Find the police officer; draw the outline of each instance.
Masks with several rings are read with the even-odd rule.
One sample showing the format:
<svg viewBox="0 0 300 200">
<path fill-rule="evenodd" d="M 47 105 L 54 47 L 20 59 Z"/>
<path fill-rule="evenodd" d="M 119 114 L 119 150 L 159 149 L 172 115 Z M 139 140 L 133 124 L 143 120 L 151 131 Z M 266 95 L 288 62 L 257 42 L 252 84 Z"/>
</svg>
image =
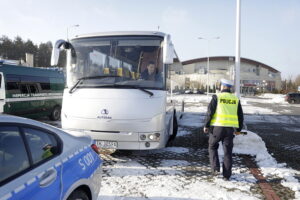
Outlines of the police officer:
<svg viewBox="0 0 300 200">
<path fill-rule="evenodd" d="M 224 158 L 222 168 L 223 169 L 222 173 L 225 180 L 229 180 L 229 179 L 232 174 L 232 154 L 233 144 L 234 132 L 240 132 L 242 128 L 244 119 L 243 114 L 242 108 L 239 99 L 235 95 L 231 94 L 231 89 L 233 85 L 232 81 L 224 79 L 221 79 L 221 93 L 212 96 L 212 99 L 209 105 L 204 124 L 204 133 L 209 133 L 209 155 L 212 172 L 213 175 L 216 175 L 220 170 L 220 164 L 219 160 L 218 153 L 219 142 L 222 141 L 224 153 Z"/>
</svg>

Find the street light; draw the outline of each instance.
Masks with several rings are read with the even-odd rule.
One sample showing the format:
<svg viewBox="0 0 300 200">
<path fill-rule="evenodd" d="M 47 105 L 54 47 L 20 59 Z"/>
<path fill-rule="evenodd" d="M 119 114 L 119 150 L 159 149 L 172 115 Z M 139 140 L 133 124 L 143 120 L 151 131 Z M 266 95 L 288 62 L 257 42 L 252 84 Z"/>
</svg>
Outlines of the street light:
<svg viewBox="0 0 300 200">
<path fill-rule="evenodd" d="M 75 24 L 77 25 L 74 25 L 67 27 L 67 39 L 69 42 L 69 29 L 77 27 L 79 27 L 79 24 Z"/>
<path fill-rule="evenodd" d="M 202 40 L 206 40 L 207 42 L 207 99 L 210 99 L 208 98 L 209 88 L 209 69 L 210 71 L 209 64 L 209 47 L 210 41 L 216 39 L 220 39 L 220 37 L 214 37 L 210 38 L 198 37 L 198 39 Z"/>
</svg>

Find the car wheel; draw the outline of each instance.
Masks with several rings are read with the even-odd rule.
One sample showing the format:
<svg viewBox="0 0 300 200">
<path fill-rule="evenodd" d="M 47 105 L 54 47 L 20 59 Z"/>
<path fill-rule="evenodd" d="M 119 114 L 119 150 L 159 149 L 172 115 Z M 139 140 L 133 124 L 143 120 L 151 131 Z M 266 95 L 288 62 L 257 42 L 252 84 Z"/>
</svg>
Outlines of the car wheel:
<svg viewBox="0 0 300 200">
<path fill-rule="evenodd" d="M 81 190 L 75 190 L 75 191 L 71 193 L 71 194 L 68 198 L 67 200 L 90 200 L 89 198 L 85 192 Z"/>
<path fill-rule="evenodd" d="M 55 106 L 50 115 L 51 116 L 49 116 L 51 120 L 56 121 L 60 119 L 61 112 L 61 108 L 59 106 Z"/>
</svg>

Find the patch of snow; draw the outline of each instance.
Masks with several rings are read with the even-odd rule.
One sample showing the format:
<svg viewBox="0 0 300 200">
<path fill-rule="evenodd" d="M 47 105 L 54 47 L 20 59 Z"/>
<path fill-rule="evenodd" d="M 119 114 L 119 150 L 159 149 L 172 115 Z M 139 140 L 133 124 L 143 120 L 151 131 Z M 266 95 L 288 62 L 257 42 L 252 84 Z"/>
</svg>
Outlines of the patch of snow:
<svg viewBox="0 0 300 200">
<path fill-rule="evenodd" d="M 281 115 L 251 115 L 247 114 L 243 116 L 245 117 L 244 118 L 246 123 L 255 123 L 270 122 L 275 123 L 290 124 L 294 124 L 295 122 L 296 121 L 300 119 L 293 117 L 295 116 Z M 292 129 L 294 129 L 293 127 Z"/>
<path fill-rule="evenodd" d="M 263 95 L 256 97 L 242 97 L 241 100 L 242 105 L 246 105 L 250 102 L 259 103 L 267 103 L 274 104 L 274 103 L 282 105 L 286 105 L 289 103 L 285 101 L 285 95 L 279 94 L 263 94 Z"/>
<path fill-rule="evenodd" d="M 183 130 L 180 126 L 177 133 L 177 134 L 176 138 L 177 137 L 188 135 L 193 133 L 192 132 L 188 130 L 184 129 Z"/>
<path fill-rule="evenodd" d="M 245 106 L 247 105 L 243 106 L 242 107 L 244 114 L 252 114 L 256 115 L 265 114 L 272 114 L 276 115 L 280 114 L 278 112 L 274 112 L 272 109 L 259 107 L 253 106 Z"/>
<path fill-rule="evenodd" d="M 181 153 L 188 153 L 189 151 L 189 149 L 188 148 L 180 147 L 168 147 L 161 149 L 160 152 L 164 152 L 164 151 L 168 152 Z M 155 151 L 160 151 L 158 150 L 152 150 Z"/>
<path fill-rule="evenodd" d="M 282 97 L 283 95 L 283 97 L 286 95 L 280 94 L 266 93 L 264 93 L 258 96 L 258 97 L 263 98 L 274 99 L 272 98 Z"/>
<path fill-rule="evenodd" d="M 140 200 L 144 199 L 161 200 L 183 200 L 187 199 L 196 200 L 200 199 L 204 200 L 219 199 L 228 200 L 237 199 L 242 200 L 247 199 L 252 200 L 260 198 L 254 196 L 249 192 L 254 183 L 253 177 L 248 181 L 249 175 L 242 174 L 236 181 L 231 182 L 225 181 L 220 178 L 214 178 L 212 182 L 205 181 L 200 178 L 193 179 L 193 181 L 188 181 L 185 176 L 181 176 L 181 170 L 177 170 L 172 167 L 182 165 L 181 167 L 186 166 L 187 162 L 181 161 L 165 160 L 161 163 L 163 167 L 151 168 L 142 168 L 150 173 L 146 174 L 140 172 L 141 168 L 136 168 L 137 173 L 133 175 L 126 175 L 126 173 L 121 176 L 115 176 L 114 172 L 112 176 L 103 178 L 101 191 L 98 199 L 113 200 L 131 200 L 135 199 Z M 125 171 L 127 168 L 119 166 L 121 168 Z M 141 197 L 141 193 L 145 195 L 145 197 Z M 113 171 L 116 169 L 110 169 Z"/>
<path fill-rule="evenodd" d="M 178 124 L 181 126 L 192 127 L 199 127 L 203 126 L 203 122 L 204 116 L 202 116 L 195 114 L 187 113 L 183 113 L 183 114 L 182 118 L 178 120 Z"/>
<path fill-rule="evenodd" d="M 190 102 L 196 103 L 201 102 L 208 102 L 210 101 L 212 96 L 211 94 L 207 97 L 206 95 L 194 94 L 188 94 L 186 95 L 173 95 L 172 100 L 177 101 L 179 103 L 183 102 L 181 101 Z M 169 96 L 168 98 L 170 98 Z"/>
<path fill-rule="evenodd" d="M 257 134 L 247 130 L 248 134 L 246 135 L 239 135 L 234 138 L 234 144 L 233 153 L 250 155 L 255 156 L 255 160 L 260 168 L 265 177 L 270 176 L 275 176 L 279 177 L 283 179 L 282 184 L 295 192 L 295 198 L 300 200 L 300 184 L 294 176 L 299 173 L 298 171 L 284 167 L 287 165 L 284 163 L 279 163 L 269 154 L 264 142 Z M 218 151 L 220 155 L 222 161 L 224 153 L 221 145 L 220 144 Z"/>
<path fill-rule="evenodd" d="M 284 127 L 284 129 L 288 131 L 300 133 L 300 128 L 288 127 Z"/>
</svg>

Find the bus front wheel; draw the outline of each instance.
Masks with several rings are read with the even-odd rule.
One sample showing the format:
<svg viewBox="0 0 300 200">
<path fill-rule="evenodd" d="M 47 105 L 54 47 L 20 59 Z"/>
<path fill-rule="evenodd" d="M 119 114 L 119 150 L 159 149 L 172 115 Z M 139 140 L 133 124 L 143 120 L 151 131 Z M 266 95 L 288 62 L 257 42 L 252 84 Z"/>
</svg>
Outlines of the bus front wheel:
<svg viewBox="0 0 300 200">
<path fill-rule="evenodd" d="M 56 121 L 60 119 L 61 112 L 61 108 L 59 106 L 55 106 L 52 111 L 50 115 L 51 116 L 49 116 L 52 121 Z"/>
<path fill-rule="evenodd" d="M 174 112 L 173 121 L 173 126 L 172 135 L 169 137 L 168 144 L 166 145 L 171 146 L 172 142 L 172 140 L 173 142 L 177 134 L 178 128 L 178 123 L 176 115 L 176 112 Z"/>
</svg>

